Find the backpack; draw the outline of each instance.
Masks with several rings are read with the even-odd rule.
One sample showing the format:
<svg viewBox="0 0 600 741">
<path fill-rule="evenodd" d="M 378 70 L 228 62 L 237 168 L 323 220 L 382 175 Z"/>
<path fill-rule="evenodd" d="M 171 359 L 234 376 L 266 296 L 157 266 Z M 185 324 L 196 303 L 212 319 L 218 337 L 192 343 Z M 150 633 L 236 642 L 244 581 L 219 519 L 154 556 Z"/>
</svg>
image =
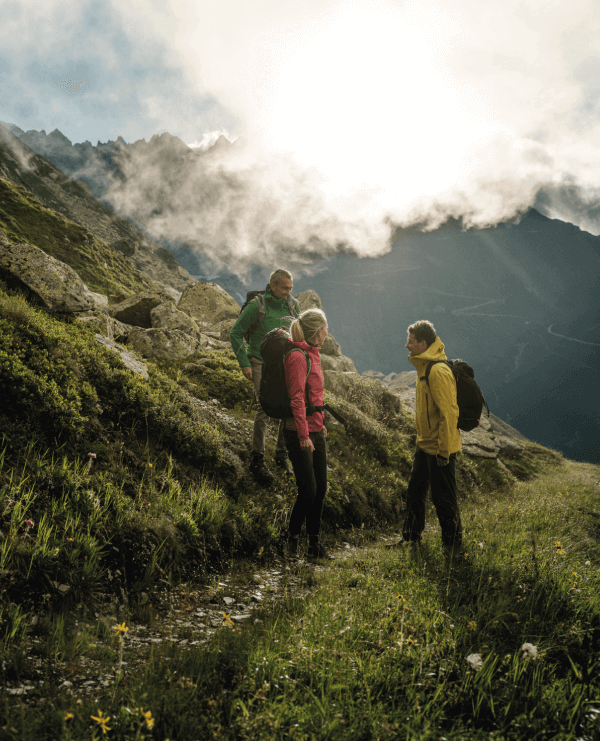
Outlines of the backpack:
<svg viewBox="0 0 600 741">
<path fill-rule="evenodd" d="M 263 359 L 262 375 L 259 390 L 259 403 L 265 413 L 273 419 L 284 419 L 293 416 L 292 408 L 285 375 L 285 361 L 291 352 L 297 351 L 302 353 L 306 360 L 307 367 L 306 376 L 310 373 L 311 365 L 310 357 L 306 351 L 293 345 L 291 335 L 285 328 L 277 327 L 265 334 L 260 346 L 260 353 Z M 346 427 L 346 420 L 328 405 L 318 406 L 313 405 L 309 398 L 310 385 L 306 382 L 305 393 L 306 415 L 309 416 L 318 411 L 327 411 L 340 423 Z"/>
<path fill-rule="evenodd" d="M 258 314 L 256 319 L 244 334 L 244 340 L 248 343 L 252 335 L 262 324 L 266 311 L 265 290 L 252 290 L 246 293 L 246 299 L 239 312 L 240 315 L 251 301 L 256 301 L 258 305 Z M 290 312 L 290 316 L 297 318 L 300 314 L 298 301 L 290 296 L 287 300 L 287 304 Z"/>
<path fill-rule="evenodd" d="M 457 428 L 466 431 L 471 431 L 479 425 L 484 405 L 487 409 L 488 417 L 490 413 L 487 403 L 478 385 L 474 379 L 474 372 L 472 366 L 460 359 L 441 361 L 430 361 L 427 366 L 424 378 L 429 386 L 429 376 L 433 365 L 437 363 L 444 363 L 450 367 L 455 378 L 457 386 L 457 401 L 459 409 Z"/>
<path fill-rule="evenodd" d="M 293 346 L 291 335 L 286 329 L 274 328 L 265 334 L 260 346 L 260 353 L 263 360 L 262 374 L 259 391 L 259 402 L 264 412 L 273 419 L 282 419 L 293 416 L 285 375 L 285 360 L 290 353 L 296 351 L 301 352 L 305 357 L 307 365 L 307 377 L 310 372 L 311 366 L 310 358 L 304 350 Z M 311 414 L 316 408 L 308 402 L 309 383 L 306 387 L 307 415 Z"/>
</svg>

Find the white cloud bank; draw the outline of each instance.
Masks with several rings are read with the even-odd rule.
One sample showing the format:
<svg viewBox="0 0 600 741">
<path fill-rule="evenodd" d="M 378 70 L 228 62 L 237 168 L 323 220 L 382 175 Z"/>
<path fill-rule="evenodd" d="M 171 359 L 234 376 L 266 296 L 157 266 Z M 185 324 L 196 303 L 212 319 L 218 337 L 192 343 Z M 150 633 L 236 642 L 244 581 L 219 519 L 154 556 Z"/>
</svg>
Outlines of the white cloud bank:
<svg viewBox="0 0 600 741">
<path fill-rule="evenodd" d="M 548 215 L 566 218 L 598 234 L 600 170 L 600 9 L 595 0 L 549 3 L 538 0 L 345 0 L 306 0 L 302 3 L 262 0 L 199 4 L 191 0 L 134 0 L 127 3 L 111 1 L 111 10 L 140 59 L 155 48 L 187 81 L 191 96 L 212 95 L 241 122 L 238 131 L 249 143 L 224 157 L 195 158 L 179 163 L 178 179 L 167 171 L 173 164 L 140 148 L 128 158 L 129 186 L 114 193 L 116 205 L 145 219 L 155 235 L 194 245 L 235 269 L 243 270 L 253 262 L 267 264 L 283 252 L 303 261 L 351 247 L 363 255 L 386 251 L 394 224 L 434 228 L 451 216 L 462 220 L 466 227 L 485 227 L 516 216 L 534 205 Z M 154 118 L 172 132 L 174 106 L 165 104 L 159 89 L 148 103 Z M 222 126 L 212 124 L 203 139 L 191 143 L 202 153 Z"/>
</svg>

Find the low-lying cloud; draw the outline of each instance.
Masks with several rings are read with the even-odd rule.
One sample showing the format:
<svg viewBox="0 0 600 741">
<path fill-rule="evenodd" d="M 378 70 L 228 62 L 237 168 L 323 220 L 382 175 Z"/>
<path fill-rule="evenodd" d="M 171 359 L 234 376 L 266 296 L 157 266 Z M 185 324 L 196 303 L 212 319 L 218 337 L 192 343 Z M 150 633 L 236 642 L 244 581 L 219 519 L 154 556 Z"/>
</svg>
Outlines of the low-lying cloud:
<svg viewBox="0 0 600 741">
<path fill-rule="evenodd" d="M 241 273 L 254 263 L 269 265 L 283 259 L 302 266 L 319 257 L 352 250 L 362 255 L 376 255 L 388 250 L 397 226 L 433 229 L 452 217 L 468 228 L 483 228 L 518 217 L 532 207 L 598 234 L 600 170 L 600 11 L 595 0 L 550 4 L 537 0 L 430 0 L 306 0 L 301 4 L 283 4 L 278 0 L 208 4 L 200 11 L 193 0 L 174 0 L 167 5 L 145 0 L 132 4 L 108 1 L 84 6 L 98 15 L 91 37 L 93 57 L 99 60 L 103 46 L 98 7 L 106 6 L 106 31 L 110 38 L 108 69 L 117 70 L 121 49 L 129 49 L 129 70 L 138 74 L 153 52 L 177 87 L 180 110 L 153 66 L 154 91 L 144 83 L 132 89 L 131 77 L 121 80 L 107 104 L 127 111 L 127 90 L 132 91 L 158 129 L 182 136 L 192 149 L 174 151 L 167 139 L 159 146 L 130 146 L 123 153 L 121 166 L 127 180 L 115 183 L 109 194 L 117 209 L 135 218 L 157 238 L 187 244 Z M 98 83 L 90 66 L 72 65 L 68 69 L 89 81 L 90 92 L 69 99 L 90 106 L 88 96 Z M 192 128 L 192 100 L 218 101 Z M 45 11 L 45 21 L 57 24 L 58 12 Z M 239 142 L 226 147 L 219 134 Z M 80 8 L 77 18 L 89 25 L 89 19 Z"/>
</svg>

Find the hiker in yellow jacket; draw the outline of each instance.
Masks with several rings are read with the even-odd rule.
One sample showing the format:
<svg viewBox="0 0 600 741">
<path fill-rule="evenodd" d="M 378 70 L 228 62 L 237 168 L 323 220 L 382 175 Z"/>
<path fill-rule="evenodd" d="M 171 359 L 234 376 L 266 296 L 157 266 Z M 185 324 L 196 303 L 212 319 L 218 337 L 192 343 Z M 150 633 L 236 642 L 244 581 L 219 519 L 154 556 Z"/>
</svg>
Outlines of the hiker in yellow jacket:
<svg viewBox="0 0 600 741">
<path fill-rule="evenodd" d="M 435 362 L 430 369 L 429 378 L 424 377 L 430 361 L 443 361 L 447 359 L 444 350 L 444 345 L 438 337 L 432 323 L 421 319 L 408 327 L 408 340 L 405 347 L 409 350 L 409 359 L 417 371 L 416 404 L 416 426 L 417 434 L 415 455 L 407 492 L 407 514 L 403 529 L 403 539 L 397 546 L 406 541 L 419 542 L 425 526 L 425 503 L 429 486 L 442 532 L 442 542 L 445 549 L 459 551 L 462 547 L 462 528 L 458 503 L 455 472 L 457 451 L 462 447 L 460 434 L 457 425 L 459 413 L 455 378 L 449 366 L 442 362 Z"/>
</svg>

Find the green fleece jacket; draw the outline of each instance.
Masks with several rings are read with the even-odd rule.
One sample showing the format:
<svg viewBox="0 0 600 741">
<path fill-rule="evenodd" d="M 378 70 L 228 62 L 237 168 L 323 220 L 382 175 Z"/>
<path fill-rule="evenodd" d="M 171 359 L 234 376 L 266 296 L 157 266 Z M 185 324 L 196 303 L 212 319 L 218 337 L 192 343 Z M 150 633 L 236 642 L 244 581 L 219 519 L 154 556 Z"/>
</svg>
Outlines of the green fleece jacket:
<svg viewBox="0 0 600 741">
<path fill-rule="evenodd" d="M 447 459 L 451 453 L 457 452 L 462 446 L 460 433 L 457 427 L 459 412 L 457 401 L 456 382 L 450 367 L 443 363 L 437 363 L 431 367 L 429 381 L 424 380 L 428 362 L 448 360 L 439 336 L 421 355 L 409 357 L 410 361 L 415 367 L 418 375 L 416 389 L 416 414 L 417 446 L 426 453 L 440 456 Z"/>
<path fill-rule="evenodd" d="M 262 360 L 260 353 L 260 344 L 265 334 L 270 330 L 284 325 L 283 319 L 290 316 L 290 311 L 287 299 L 281 300 L 274 298 L 268 288 L 265 294 L 266 312 L 262 322 L 251 336 L 247 350 L 244 341 L 244 334 L 252 325 L 258 317 L 258 304 L 256 300 L 250 301 L 238 318 L 230 333 L 230 339 L 233 351 L 241 368 L 251 367 L 249 355 Z M 296 300 L 292 298 L 294 302 L 299 314 L 299 306 Z"/>
</svg>

